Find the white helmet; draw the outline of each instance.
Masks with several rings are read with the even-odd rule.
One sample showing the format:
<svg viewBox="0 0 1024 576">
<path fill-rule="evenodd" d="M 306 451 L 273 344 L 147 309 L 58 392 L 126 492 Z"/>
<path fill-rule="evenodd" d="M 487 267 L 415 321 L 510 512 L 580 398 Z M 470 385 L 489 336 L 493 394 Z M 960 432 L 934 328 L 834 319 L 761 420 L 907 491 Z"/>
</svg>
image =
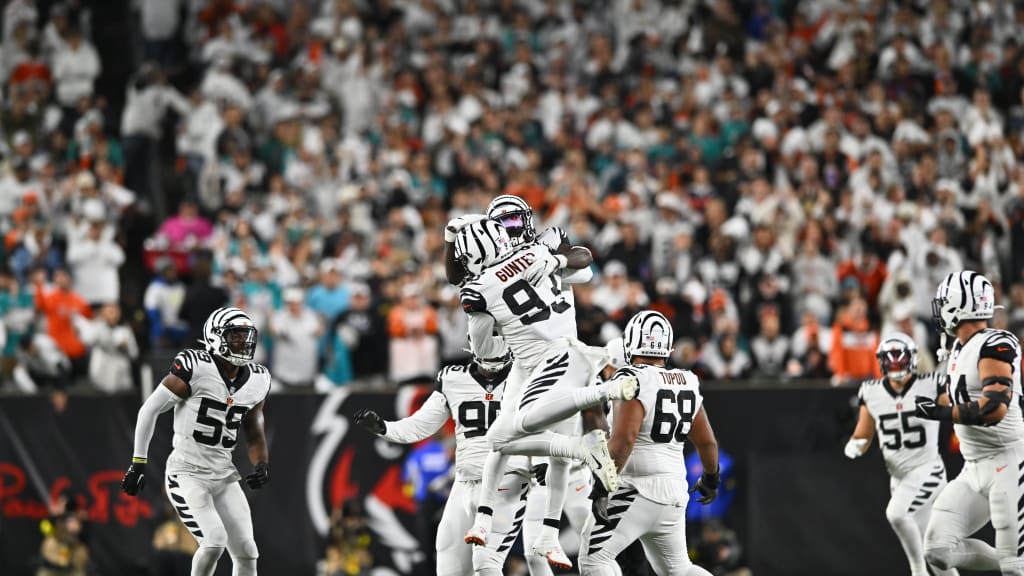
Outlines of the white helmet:
<svg viewBox="0 0 1024 576">
<path fill-rule="evenodd" d="M 488 206 L 487 217 L 501 224 L 507 231 L 514 247 L 518 247 L 533 242 L 536 238 L 536 231 L 533 224 L 533 213 L 529 205 L 522 199 L 516 196 L 508 194 L 502 194 L 493 199 Z"/>
<path fill-rule="evenodd" d="M 661 313 L 649 310 L 645 310 L 638 313 L 631 318 L 626 326 L 623 339 L 626 362 L 631 361 L 634 356 L 641 356 L 667 358 L 671 352 L 673 341 L 673 329 L 667 318 Z"/>
<path fill-rule="evenodd" d="M 605 349 L 607 360 L 607 364 L 617 368 L 624 367 L 627 363 L 625 353 L 624 342 L 623 338 L 619 337 L 611 340 L 605 344 Z"/>
<path fill-rule="evenodd" d="M 973 271 L 961 271 L 963 272 L 949 274 L 939 285 L 932 303 L 933 317 L 938 327 L 950 336 L 955 336 L 958 325 L 963 321 L 991 319 L 995 310 L 993 286 L 990 281 L 981 274 Z"/>
<path fill-rule="evenodd" d="M 233 307 L 224 307 L 216 310 L 208 317 L 203 327 L 203 338 L 202 342 L 207 352 L 212 355 L 217 356 L 236 366 L 242 366 L 252 361 L 254 356 L 257 343 L 257 331 L 250 317 L 241 309 Z"/>
<path fill-rule="evenodd" d="M 492 336 L 492 348 L 494 349 L 487 358 L 480 358 L 474 354 L 473 361 L 486 373 L 493 374 L 501 372 L 513 362 L 513 356 L 511 351 L 505 343 L 503 337 L 499 336 Z"/>
<path fill-rule="evenodd" d="M 893 332 L 882 339 L 876 352 L 882 374 L 889 379 L 901 380 L 917 370 L 918 360 L 918 350 L 915 342 L 908 335 L 898 332 Z"/>
<path fill-rule="evenodd" d="M 455 243 L 455 256 L 463 265 L 469 274 L 474 276 L 478 275 L 487 267 L 508 257 L 515 250 L 506 230 L 498 223 L 492 220 L 480 220 L 462 228 L 456 238 Z"/>
</svg>

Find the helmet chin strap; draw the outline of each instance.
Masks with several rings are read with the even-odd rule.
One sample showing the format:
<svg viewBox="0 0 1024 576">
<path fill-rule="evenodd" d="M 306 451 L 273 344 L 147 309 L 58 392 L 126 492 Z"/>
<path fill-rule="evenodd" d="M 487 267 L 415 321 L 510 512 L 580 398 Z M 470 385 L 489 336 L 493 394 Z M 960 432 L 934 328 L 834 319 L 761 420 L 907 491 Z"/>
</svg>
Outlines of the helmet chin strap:
<svg viewBox="0 0 1024 576">
<path fill-rule="evenodd" d="M 936 357 L 937 363 L 941 364 L 947 360 L 949 356 L 948 343 L 948 334 L 944 328 L 940 334 L 940 344 L 938 349 L 936 352 Z"/>
</svg>

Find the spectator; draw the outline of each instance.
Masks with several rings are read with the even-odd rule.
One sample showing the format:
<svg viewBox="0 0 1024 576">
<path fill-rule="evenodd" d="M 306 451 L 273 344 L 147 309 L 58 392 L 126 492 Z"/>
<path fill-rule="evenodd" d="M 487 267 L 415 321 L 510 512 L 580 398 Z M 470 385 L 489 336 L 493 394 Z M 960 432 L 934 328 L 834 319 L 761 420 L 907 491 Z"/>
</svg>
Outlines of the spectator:
<svg viewBox="0 0 1024 576">
<path fill-rule="evenodd" d="M 203 325 L 207 318 L 214 310 L 227 304 L 229 297 L 228 291 L 211 283 L 211 258 L 209 253 L 201 253 L 196 255 L 196 260 L 192 272 L 192 283 L 187 290 L 179 312 L 179 318 L 187 323 L 188 330 L 185 342 L 190 343 L 201 341 Z"/>
<path fill-rule="evenodd" d="M 330 258 L 322 260 L 319 267 L 320 273 L 320 282 L 310 290 L 307 296 L 307 303 L 310 308 L 322 316 L 328 325 L 333 323 L 335 319 L 349 307 L 350 291 L 347 285 L 342 280 L 340 264 L 337 260 Z"/>
<path fill-rule="evenodd" d="M 760 310 L 759 328 L 760 332 L 751 342 L 751 350 L 755 367 L 754 373 L 758 376 L 764 378 L 776 378 L 783 375 L 789 355 L 790 339 L 781 332 L 781 323 L 778 311 L 770 307 L 765 307 Z"/>
<path fill-rule="evenodd" d="M 389 366 L 389 337 L 385 317 L 374 307 L 369 287 L 361 283 L 355 283 L 351 289 L 351 307 L 339 315 L 329 331 L 333 338 L 333 355 L 330 367 L 327 371 L 333 381 L 338 384 L 346 383 L 353 379 L 360 381 L 378 381 L 382 366 Z"/>
<path fill-rule="evenodd" d="M 605 264 L 600 284 L 594 291 L 593 297 L 594 305 L 602 309 L 612 319 L 616 321 L 624 317 L 623 310 L 627 302 L 629 287 L 626 267 L 621 261 L 613 260 Z"/>
<path fill-rule="evenodd" d="M 111 393 L 131 390 L 134 383 L 133 362 L 139 358 L 139 349 L 131 329 L 121 323 L 121 307 L 118 303 L 110 302 L 103 305 L 99 310 L 99 316 L 91 322 L 80 324 L 79 331 L 90 348 L 89 379 L 92 385 L 105 392 Z"/>
<path fill-rule="evenodd" d="M 143 300 L 143 304 L 149 323 L 151 345 L 155 348 L 178 348 L 182 346 L 188 327 L 180 318 L 181 309 L 186 295 L 186 286 L 178 277 L 177 267 L 173 259 L 164 257 L 157 260 L 154 267 L 157 274 L 146 289 Z"/>
<path fill-rule="evenodd" d="M 393 382 L 400 383 L 420 378 L 431 379 L 438 369 L 438 345 L 436 337 L 438 329 L 437 311 L 423 300 L 420 287 L 414 284 L 407 284 L 401 287 L 401 301 L 389 313 L 387 319 L 388 333 L 390 337 L 389 353 L 390 357 L 389 379 Z"/>
<path fill-rule="evenodd" d="M 194 201 L 186 199 L 180 203 L 177 215 L 167 219 L 159 229 L 158 234 L 168 242 L 172 248 L 188 250 L 205 242 L 213 234 L 213 228 L 211 223 L 199 214 L 198 207 Z"/>
<path fill-rule="evenodd" d="M 9 376 L 13 367 L 15 352 L 23 336 L 30 333 L 35 317 L 35 303 L 33 291 L 27 289 L 26 285 L 20 283 L 6 270 L 0 268 L 0 322 L 3 326 L 5 335 L 5 345 L 3 349 L 3 359 L 0 365 L 0 376 L 5 377 Z"/>
<path fill-rule="evenodd" d="M 272 368 L 276 379 L 288 387 L 312 387 L 318 369 L 318 342 L 324 331 L 322 321 L 318 315 L 305 305 L 304 300 L 305 296 L 301 288 L 293 287 L 285 290 L 283 297 L 285 308 L 274 313 L 270 320 L 269 331 L 273 336 L 274 340 Z"/>
<path fill-rule="evenodd" d="M 71 512 L 60 512 L 48 523 L 49 527 L 40 548 L 41 567 L 35 572 L 35 576 L 86 576 L 91 573 L 89 548 L 82 540 L 82 520 L 75 514 Z"/>
<path fill-rule="evenodd" d="M 462 307 L 457 288 L 450 286 L 446 286 L 439 291 L 438 319 L 439 327 L 438 333 L 441 339 L 441 359 L 443 365 L 458 364 L 464 364 L 470 361 L 468 334 L 468 318 Z"/>
<path fill-rule="evenodd" d="M 75 119 L 79 116 L 77 109 L 81 101 L 92 97 L 95 79 L 101 74 L 101 63 L 95 47 L 83 35 L 78 27 L 73 26 L 68 29 L 65 43 L 58 48 L 53 57 L 52 69 L 56 87 L 56 98 L 61 107 L 65 109 L 65 114 Z"/>
<path fill-rule="evenodd" d="M 177 41 L 175 35 L 180 24 L 181 0 L 144 0 L 138 4 L 140 11 L 141 32 L 144 44 L 144 54 L 146 59 L 154 62 L 166 70 L 174 69 L 178 63 Z"/>
<path fill-rule="evenodd" d="M 326 576 L 366 576 L 370 573 L 373 559 L 370 550 L 372 539 L 361 510 L 356 500 L 349 500 L 332 509 L 330 533 L 324 566 Z"/>
<path fill-rule="evenodd" d="M 106 216 L 101 205 L 97 203 L 88 203 L 84 214 L 88 227 L 84 236 L 71 242 L 68 248 L 67 261 L 72 271 L 75 290 L 90 306 L 97 307 L 105 303 L 117 301 L 120 297 L 119 269 L 125 260 L 124 250 L 107 234 Z"/>
<path fill-rule="evenodd" d="M 15 364 L 13 370 L 13 381 L 22 392 L 28 393 L 45 392 L 49 393 L 55 409 L 59 414 L 65 409 L 67 401 L 66 389 L 71 371 L 71 362 L 50 336 L 37 332 L 30 332 L 23 335 L 15 352 Z"/>
<path fill-rule="evenodd" d="M 37 271 L 34 276 L 36 306 L 45 318 L 48 332 L 63 354 L 71 361 L 71 377 L 85 376 L 87 372 L 88 350 L 78 335 L 75 325 L 76 318 L 92 318 L 92 310 L 84 299 L 72 289 L 72 276 L 66 268 L 59 268 L 54 275 L 54 288 L 47 289 L 43 284 L 43 277 L 41 271 Z"/>
<path fill-rule="evenodd" d="M 182 522 L 168 498 L 163 498 L 164 516 L 165 520 L 156 526 L 153 535 L 153 547 L 155 551 L 157 568 L 155 576 L 177 576 L 190 572 L 193 555 L 198 548 L 198 544 L 189 530 Z"/>
<path fill-rule="evenodd" d="M 880 378 L 881 374 L 875 356 L 878 343 L 878 334 L 871 328 L 868 318 L 868 307 L 865 298 L 855 296 L 837 315 L 837 319 L 832 331 L 829 364 L 833 373 L 832 381 L 834 385 L 841 385 L 870 378 Z"/>
<path fill-rule="evenodd" d="M 739 348 L 737 337 L 734 332 L 730 331 L 722 334 L 707 344 L 702 352 L 700 361 L 707 372 L 708 377 L 715 379 L 741 379 L 747 377 L 754 364 L 746 351 Z"/>
<path fill-rule="evenodd" d="M 858 250 L 850 259 L 841 263 L 837 270 L 838 277 L 840 284 L 848 278 L 856 279 L 867 300 L 867 305 L 873 310 L 877 303 L 879 293 L 888 273 L 884 263 L 873 250 L 865 248 Z"/>
</svg>

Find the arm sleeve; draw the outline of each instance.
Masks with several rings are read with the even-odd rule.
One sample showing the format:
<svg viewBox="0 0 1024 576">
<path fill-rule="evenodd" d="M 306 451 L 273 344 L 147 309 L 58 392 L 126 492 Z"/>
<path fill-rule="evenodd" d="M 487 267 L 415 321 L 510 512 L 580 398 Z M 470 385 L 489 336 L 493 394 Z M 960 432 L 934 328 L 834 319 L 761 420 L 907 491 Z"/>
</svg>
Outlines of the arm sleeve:
<svg viewBox="0 0 1024 576">
<path fill-rule="evenodd" d="M 450 415 L 445 397 L 442 393 L 435 391 L 418 411 L 408 417 L 401 420 L 386 423 L 386 431 L 383 437 L 392 442 L 407 444 L 419 441 L 429 437 L 436 433 L 445 423 Z"/>
<path fill-rule="evenodd" d="M 468 315 L 468 332 L 471 351 L 478 358 L 492 358 L 497 356 L 501 356 L 504 352 L 500 348 L 504 341 L 492 337 L 494 332 L 494 319 L 490 315 L 483 313 L 473 313 Z"/>
<path fill-rule="evenodd" d="M 566 269 L 563 273 L 563 282 L 566 284 L 584 284 L 590 282 L 594 275 L 592 268 L 590 266 L 576 270 Z"/>
<path fill-rule="evenodd" d="M 137 458 L 147 458 L 149 445 L 153 434 L 157 418 L 162 413 L 172 408 L 182 400 L 165 386 L 159 385 L 143 404 L 138 413 L 134 439 L 134 449 L 133 456 Z"/>
</svg>

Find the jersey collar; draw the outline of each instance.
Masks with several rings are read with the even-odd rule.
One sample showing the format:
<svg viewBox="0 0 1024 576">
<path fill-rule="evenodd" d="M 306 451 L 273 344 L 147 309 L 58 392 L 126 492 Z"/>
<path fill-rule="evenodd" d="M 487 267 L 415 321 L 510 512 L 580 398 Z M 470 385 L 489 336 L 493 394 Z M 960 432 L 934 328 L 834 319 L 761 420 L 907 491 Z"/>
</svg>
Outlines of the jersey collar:
<svg viewBox="0 0 1024 576">
<path fill-rule="evenodd" d="M 505 381 L 511 369 L 512 365 L 510 364 L 493 376 L 489 378 L 484 377 L 480 372 L 478 367 L 475 363 L 470 365 L 469 373 L 477 383 L 489 393 L 495 388 Z"/>
<path fill-rule="evenodd" d="M 230 394 L 236 393 L 249 379 L 251 372 L 248 365 L 241 366 L 235 379 L 231 380 L 226 374 L 223 368 L 219 362 L 215 362 L 220 376 L 225 386 L 228 390 Z"/>
<path fill-rule="evenodd" d="M 896 391 L 891 385 L 889 378 L 883 376 L 882 381 L 884 389 L 894 398 L 905 397 L 918 379 L 917 374 L 911 374 L 911 377 L 903 387 L 901 391 Z"/>
</svg>

